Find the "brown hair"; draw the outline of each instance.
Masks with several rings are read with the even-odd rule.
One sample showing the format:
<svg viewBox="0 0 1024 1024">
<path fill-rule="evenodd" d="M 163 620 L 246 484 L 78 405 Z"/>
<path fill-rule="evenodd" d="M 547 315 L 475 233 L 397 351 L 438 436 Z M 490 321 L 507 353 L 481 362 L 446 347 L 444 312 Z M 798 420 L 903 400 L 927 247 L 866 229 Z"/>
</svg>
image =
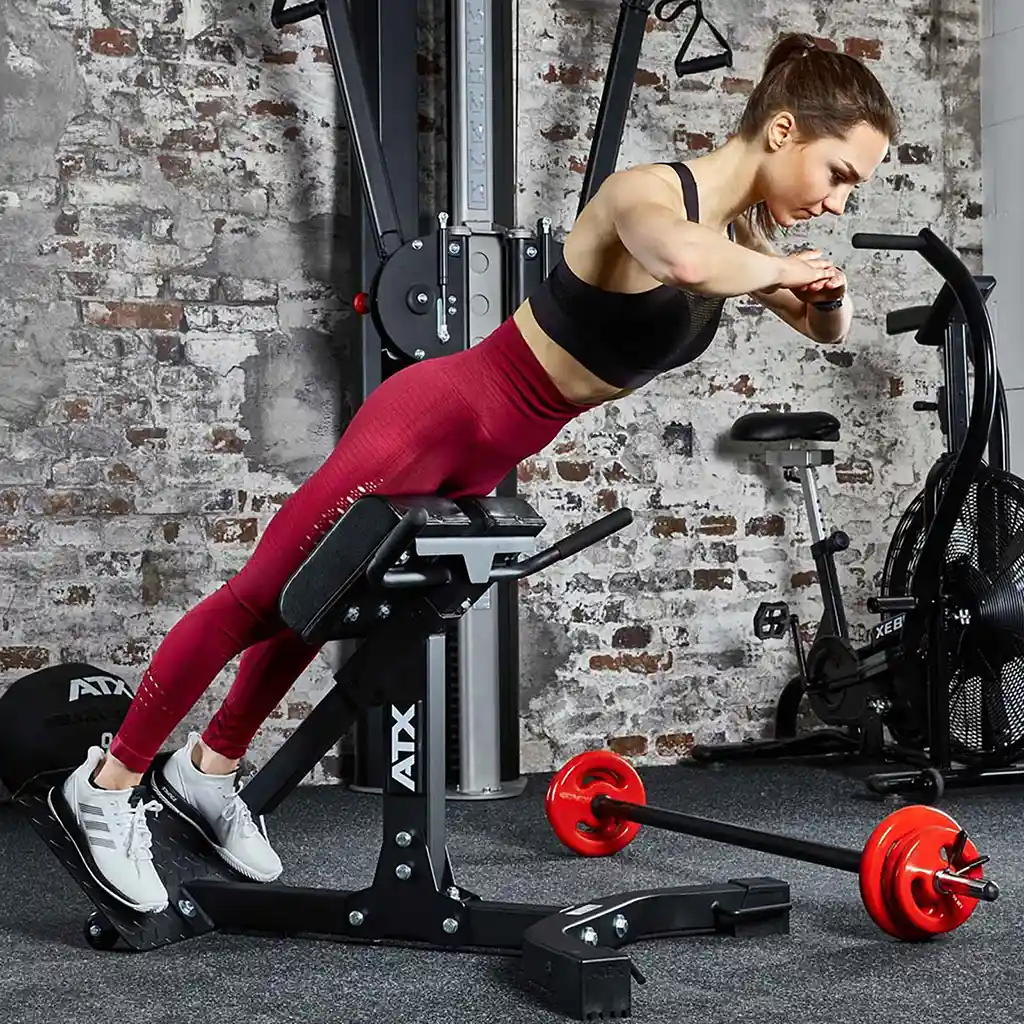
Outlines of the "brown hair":
<svg viewBox="0 0 1024 1024">
<path fill-rule="evenodd" d="M 746 141 L 753 141 L 769 120 L 782 110 L 793 112 L 801 137 L 808 140 L 844 136 L 858 124 L 866 123 L 893 141 L 899 132 L 898 115 L 880 83 L 861 61 L 848 55 L 820 48 L 810 35 L 790 33 L 779 40 L 769 54 L 762 78 L 749 97 L 736 134 Z M 778 226 L 763 202 L 747 213 L 750 224 L 767 237 L 774 237 Z"/>
</svg>

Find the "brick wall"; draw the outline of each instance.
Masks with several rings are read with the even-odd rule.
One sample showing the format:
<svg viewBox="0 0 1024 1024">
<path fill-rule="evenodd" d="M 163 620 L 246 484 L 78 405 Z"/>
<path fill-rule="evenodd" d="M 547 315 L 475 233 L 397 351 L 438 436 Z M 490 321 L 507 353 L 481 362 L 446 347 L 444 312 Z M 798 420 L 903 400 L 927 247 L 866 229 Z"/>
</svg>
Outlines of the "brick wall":
<svg viewBox="0 0 1024 1024">
<path fill-rule="evenodd" d="M 200 0 L 43 0 L 0 8 L 0 482 L 0 685 L 40 666 L 81 658 L 135 678 L 177 617 L 242 566 L 267 518 L 331 449 L 343 413 L 338 395 L 354 290 L 344 228 L 350 163 L 330 66 L 316 22 L 278 32 L 269 27 L 269 4 L 227 6 Z M 776 31 L 799 28 L 870 61 L 905 115 L 904 141 L 842 222 L 808 229 L 849 271 L 860 314 L 848 345 L 815 347 L 749 304 L 731 303 L 719 342 L 705 357 L 623 401 L 586 415 L 521 471 L 523 490 L 549 520 L 552 536 L 620 504 L 635 509 L 636 523 L 613 542 L 529 582 L 523 592 L 523 750 L 526 769 L 544 770 L 579 748 L 608 743 L 643 760 L 675 759 L 695 741 L 758 734 L 794 659 L 783 646 L 754 641 L 749 622 L 759 600 L 785 598 L 810 620 L 817 608 L 799 494 L 724 450 L 723 437 L 735 416 L 760 408 L 830 409 L 844 422 L 836 467 L 821 476 L 830 514 L 855 540 L 840 564 L 858 629 L 868 622 L 862 606 L 884 558 L 886 531 L 919 485 L 940 438 L 911 403 L 932 394 L 939 370 L 931 357 L 879 333 L 886 309 L 931 298 L 936 279 L 919 261 L 851 251 L 852 230 L 914 231 L 928 222 L 964 249 L 981 244 L 977 4 L 966 0 L 835 5 L 716 0 L 713 14 L 735 45 L 734 69 L 680 82 L 670 68 L 684 29 L 650 24 L 623 146 L 622 165 L 702 151 L 725 140 Z M 574 211 L 618 5 L 574 0 L 521 0 L 518 56 L 520 223 L 548 214 L 566 227 Z M 253 757 L 262 761 L 330 682 L 326 656 L 312 666 L 257 739 Z M 442 63 L 431 49 L 437 0 L 419 0 L 424 24 L 422 154 L 437 153 Z M 205 720 L 231 679 L 220 676 L 188 724 Z M 441 202 L 441 184 L 426 176 L 424 201 Z"/>
</svg>

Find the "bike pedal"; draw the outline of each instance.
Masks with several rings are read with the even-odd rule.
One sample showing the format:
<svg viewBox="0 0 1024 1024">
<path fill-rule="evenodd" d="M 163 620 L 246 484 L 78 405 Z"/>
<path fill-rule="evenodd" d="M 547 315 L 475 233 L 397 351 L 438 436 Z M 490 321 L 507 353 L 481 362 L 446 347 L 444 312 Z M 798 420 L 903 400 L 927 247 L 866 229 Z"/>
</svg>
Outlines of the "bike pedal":
<svg viewBox="0 0 1024 1024">
<path fill-rule="evenodd" d="M 790 612 L 787 602 L 761 602 L 754 616 L 754 632 L 759 639 L 780 638 L 786 635 L 789 628 Z"/>
</svg>

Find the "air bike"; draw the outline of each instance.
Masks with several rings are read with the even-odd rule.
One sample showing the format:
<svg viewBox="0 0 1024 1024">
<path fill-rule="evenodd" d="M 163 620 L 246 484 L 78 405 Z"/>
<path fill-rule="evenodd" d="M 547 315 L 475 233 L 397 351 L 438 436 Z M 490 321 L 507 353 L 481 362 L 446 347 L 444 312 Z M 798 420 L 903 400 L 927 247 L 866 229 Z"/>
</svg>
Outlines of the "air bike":
<svg viewBox="0 0 1024 1024">
<path fill-rule="evenodd" d="M 910 770 L 873 774 L 865 780 L 872 793 L 919 793 L 934 801 L 946 787 L 1021 782 L 1022 770 L 1015 764 L 1024 749 L 1024 482 L 1006 470 L 1007 419 L 986 301 L 995 279 L 973 276 L 958 255 L 928 228 L 913 236 L 856 234 L 853 247 L 918 252 L 945 280 L 933 304 L 889 313 L 887 334 L 916 333 L 916 342 L 940 350 L 944 379 L 936 403 L 915 403 L 915 410 L 938 412 L 947 447 L 897 525 L 885 560 L 879 595 L 868 598 L 868 610 L 881 616 L 863 647 L 851 641 L 834 558 L 849 546 L 851 538 L 841 530 L 826 532 L 814 467 L 834 462 L 834 450 L 806 444 L 838 442 L 840 422 L 828 412 L 759 412 L 740 417 L 730 430 L 733 440 L 758 446 L 769 464 L 783 467 L 786 480 L 801 483 L 824 610 L 809 650 L 804 651 L 799 622 L 785 602 L 762 603 L 755 616 L 755 634 L 762 639 L 791 636 L 799 673 L 785 685 L 775 711 L 775 739 L 696 747 L 692 754 L 699 762 L 846 753 L 872 761 L 888 760 L 911 766 Z M 797 712 L 804 698 L 826 727 L 797 735 Z"/>
</svg>

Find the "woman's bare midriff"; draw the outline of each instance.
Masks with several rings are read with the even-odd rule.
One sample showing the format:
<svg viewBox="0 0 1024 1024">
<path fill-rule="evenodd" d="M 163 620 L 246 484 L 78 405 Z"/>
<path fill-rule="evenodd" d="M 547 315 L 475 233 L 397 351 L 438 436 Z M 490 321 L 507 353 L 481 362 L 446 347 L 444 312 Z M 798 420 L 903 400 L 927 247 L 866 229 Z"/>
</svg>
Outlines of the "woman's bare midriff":
<svg viewBox="0 0 1024 1024">
<path fill-rule="evenodd" d="M 577 360 L 551 339 L 538 325 L 528 302 L 523 302 L 512 317 L 527 344 L 562 395 L 569 401 L 577 405 L 595 406 L 629 393 L 606 383 L 588 370 Z"/>
<path fill-rule="evenodd" d="M 602 202 L 602 195 L 599 191 L 584 208 L 564 242 L 563 255 L 576 276 L 607 291 L 627 294 L 646 291 L 660 284 L 640 266 L 623 245 Z M 513 318 L 526 342 L 559 391 L 568 401 L 581 405 L 598 405 L 632 393 L 600 379 L 553 340 L 538 324 L 527 299 L 513 314 Z M 666 165 L 651 165 L 649 169 L 677 189 L 680 212 L 686 210 L 677 173 Z"/>
</svg>

